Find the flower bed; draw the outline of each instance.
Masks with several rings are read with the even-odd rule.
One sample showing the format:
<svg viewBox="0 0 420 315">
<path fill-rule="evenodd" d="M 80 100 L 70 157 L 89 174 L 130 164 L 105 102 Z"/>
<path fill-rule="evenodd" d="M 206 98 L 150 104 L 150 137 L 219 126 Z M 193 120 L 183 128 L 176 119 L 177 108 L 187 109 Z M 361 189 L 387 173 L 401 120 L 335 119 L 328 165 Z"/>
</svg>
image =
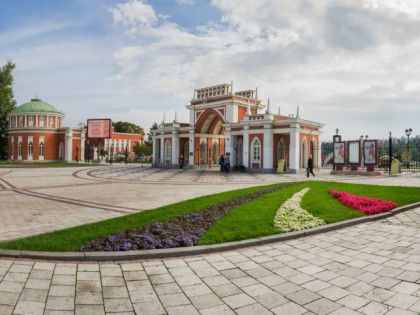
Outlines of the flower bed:
<svg viewBox="0 0 420 315">
<path fill-rule="evenodd" d="M 325 225 L 325 221 L 319 218 L 314 216 L 302 208 L 300 204 L 303 197 L 311 188 L 303 188 L 300 192 L 296 193 L 290 198 L 283 203 L 277 212 L 274 221 L 274 226 L 278 229 L 285 232 L 296 231 L 319 226 Z"/>
<path fill-rule="evenodd" d="M 329 190 L 329 193 L 335 197 L 341 202 L 345 205 L 355 209 L 365 214 L 370 215 L 379 213 L 389 211 L 397 207 L 397 203 L 390 201 L 386 201 L 379 199 L 362 196 L 356 196 L 346 192 L 340 192 L 333 190 Z"/>
<path fill-rule="evenodd" d="M 131 229 L 88 242 L 79 249 L 81 251 L 123 251 L 147 249 L 169 248 L 191 246 L 195 245 L 199 239 L 213 223 L 221 218 L 231 210 L 245 203 L 260 197 L 265 194 L 289 187 L 285 185 L 280 187 L 262 190 L 224 202 L 210 206 L 204 210 L 187 213 L 173 218 L 165 222 L 154 222 L 144 227 Z"/>
</svg>

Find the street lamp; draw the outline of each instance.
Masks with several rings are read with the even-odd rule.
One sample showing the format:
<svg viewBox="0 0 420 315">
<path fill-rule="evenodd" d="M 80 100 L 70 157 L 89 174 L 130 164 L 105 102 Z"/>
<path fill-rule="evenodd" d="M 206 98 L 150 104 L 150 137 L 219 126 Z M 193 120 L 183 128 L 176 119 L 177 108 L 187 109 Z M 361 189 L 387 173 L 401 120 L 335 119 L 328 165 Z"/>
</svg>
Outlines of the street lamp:
<svg viewBox="0 0 420 315">
<path fill-rule="evenodd" d="M 80 147 L 76 146 L 76 161 L 78 164 L 78 154 L 79 148 Z"/>
<path fill-rule="evenodd" d="M 127 166 L 128 160 L 128 145 L 126 146 L 125 155 L 125 163 Z"/>
<path fill-rule="evenodd" d="M 408 139 L 407 146 L 407 152 L 408 154 L 410 150 L 409 145 L 409 138 L 412 132 L 412 129 L 410 128 L 408 129 L 407 130 L 406 128 L 405 133 Z M 407 168 L 409 168 L 409 163 L 411 162 L 407 161 Z"/>
</svg>

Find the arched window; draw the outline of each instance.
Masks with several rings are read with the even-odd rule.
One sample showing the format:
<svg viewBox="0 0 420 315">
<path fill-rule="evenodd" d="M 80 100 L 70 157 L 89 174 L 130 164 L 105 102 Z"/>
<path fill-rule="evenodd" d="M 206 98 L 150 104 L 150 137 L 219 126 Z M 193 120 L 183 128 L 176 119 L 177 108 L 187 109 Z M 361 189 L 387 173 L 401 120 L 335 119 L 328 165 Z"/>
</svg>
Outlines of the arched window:
<svg viewBox="0 0 420 315">
<path fill-rule="evenodd" d="M 200 164 L 202 165 L 206 164 L 207 154 L 207 147 L 206 142 L 202 141 L 200 145 L 200 154 L 199 156 L 200 160 Z"/>
<path fill-rule="evenodd" d="M 218 162 L 218 158 L 219 154 L 218 149 L 218 143 L 214 142 L 212 148 L 212 164 L 217 164 Z"/>
<path fill-rule="evenodd" d="M 18 146 L 18 156 L 22 156 L 22 147 L 23 149 L 22 141 L 19 141 Z"/>
<path fill-rule="evenodd" d="M 39 156 L 44 156 L 44 143 L 42 142 L 40 142 L 39 147 Z"/>
<path fill-rule="evenodd" d="M 260 140 L 259 142 L 258 138 L 255 138 L 252 143 L 251 147 L 252 157 L 252 162 L 255 163 L 260 163 L 261 159 L 261 149 Z"/>
<path fill-rule="evenodd" d="M 31 156 L 33 155 L 33 143 L 31 140 L 28 145 L 28 155 Z"/>
<path fill-rule="evenodd" d="M 169 141 L 166 141 L 165 146 L 165 158 L 166 160 L 170 160 L 171 154 L 171 145 Z"/>
<path fill-rule="evenodd" d="M 286 157 L 285 150 L 286 152 L 285 147 L 285 143 L 283 138 L 282 137 L 279 141 L 278 148 L 278 160 L 283 159 L 284 161 Z"/>
</svg>

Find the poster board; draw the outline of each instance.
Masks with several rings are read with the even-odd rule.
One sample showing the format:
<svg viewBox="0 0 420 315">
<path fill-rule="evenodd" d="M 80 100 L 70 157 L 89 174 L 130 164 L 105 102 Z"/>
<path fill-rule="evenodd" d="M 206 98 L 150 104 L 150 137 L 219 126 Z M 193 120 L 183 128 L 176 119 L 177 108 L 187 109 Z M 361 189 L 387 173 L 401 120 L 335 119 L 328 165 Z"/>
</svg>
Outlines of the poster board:
<svg viewBox="0 0 420 315">
<path fill-rule="evenodd" d="M 277 173 L 283 173 L 284 171 L 284 167 L 285 161 L 284 159 L 280 159 L 278 163 Z"/>
<path fill-rule="evenodd" d="M 377 157 L 378 153 L 377 146 L 377 141 L 375 140 L 366 140 L 363 142 L 364 162 L 367 165 L 376 165 L 378 161 Z"/>
<path fill-rule="evenodd" d="M 360 155 L 360 149 L 361 145 L 360 141 L 356 140 L 358 141 L 348 141 L 348 163 L 351 164 L 355 164 L 360 165 L 361 160 Z"/>
<path fill-rule="evenodd" d="M 345 142 L 335 142 L 334 145 L 334 164 L 344 164 L 345 162 Z"/>
<path fill-rule="evenodd" d="M 99 139 L 104 138 L 108 139 L 111 138 L 112 130 L 112 124 L 111 119 L 88 119 L 87 122 L 87 139 L 92 138 Z"/>
</svg>

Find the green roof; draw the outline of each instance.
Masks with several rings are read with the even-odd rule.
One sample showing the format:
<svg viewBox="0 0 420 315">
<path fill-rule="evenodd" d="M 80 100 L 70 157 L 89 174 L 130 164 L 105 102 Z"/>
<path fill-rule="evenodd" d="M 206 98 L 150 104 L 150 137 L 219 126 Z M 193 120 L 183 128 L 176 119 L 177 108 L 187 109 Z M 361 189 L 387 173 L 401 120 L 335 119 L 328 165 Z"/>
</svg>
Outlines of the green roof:
<svg viewBox="0 0 420 315">
<path fill-rule="evenodd" d="M 58 113 L 62 114 L 63 113 L 56 108 L 54 106 L 42 101 L 41 99 L 31 99 L 31 101 L 23 104 L 16 108 L 13 112 L 41 112 Z"/>
</svg>

